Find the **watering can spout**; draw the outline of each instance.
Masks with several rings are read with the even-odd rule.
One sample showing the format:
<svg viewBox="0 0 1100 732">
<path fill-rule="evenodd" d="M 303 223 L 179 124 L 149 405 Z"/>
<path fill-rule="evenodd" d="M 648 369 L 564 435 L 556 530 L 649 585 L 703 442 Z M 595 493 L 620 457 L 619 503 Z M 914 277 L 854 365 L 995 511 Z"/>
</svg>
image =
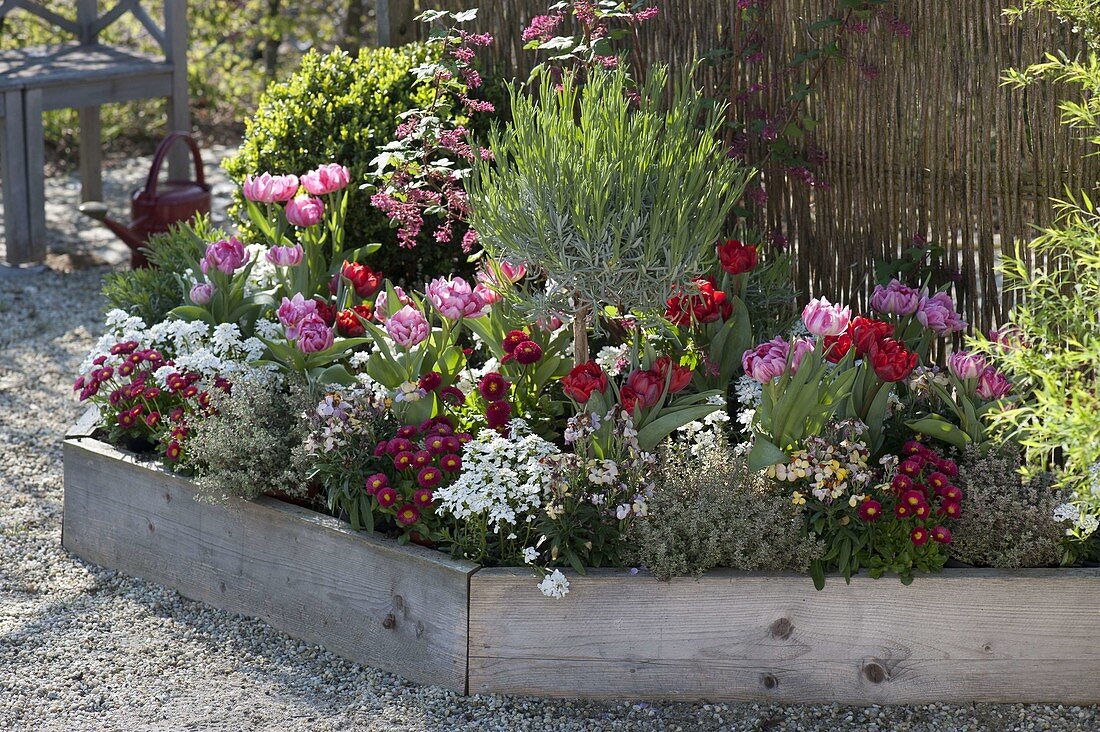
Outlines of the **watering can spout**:
<svg viewBox="0 0 1100 732">
<path fill-rule="evenodd" d="M 95 201 L 87 201 L 79 205 L 79 212 L 102 223 L 131 249 L 134 255 L 138 254 L 140 249 L 146 243 L 132 229 L 108 217 L 108 208 L 103 202 Z"/>
</svg>

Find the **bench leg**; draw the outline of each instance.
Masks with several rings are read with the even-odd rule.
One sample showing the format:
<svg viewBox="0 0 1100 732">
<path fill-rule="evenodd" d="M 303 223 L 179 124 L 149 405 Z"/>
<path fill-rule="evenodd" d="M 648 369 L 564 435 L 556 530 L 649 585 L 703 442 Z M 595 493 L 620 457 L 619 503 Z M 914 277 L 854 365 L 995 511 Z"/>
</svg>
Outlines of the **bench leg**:
<svg viewBox="0 0 1100 732">
<path fill-rule="evenodd" d="M 81 201 L 103 201 L 102 166 L 102 146 L 100 112 L 98 107 L 79 109 L 79 146 L 80 172 L 82 192 Z"/>
<path fill-rule="evenodd" d="M 25 90 L 24 95 L 24 128 L 26 151 L 28 208 L 30 217 L 30 261 L 41 261 L 45 259 L 46 251 L 45 188 L 45 154 L 42 94 L 41 90 Z"/>
<path fill-rule="evenodd" d="M 5 235 L 5 256 L 8 264 L 21 264 L 30 260 L 31 245 L 29 201 L 27 194 L 27 170 L 23 99 L 22 91 L 17 90 L 4 93 L 5 116 L 0 119 L 0 181 L 3 185 L 3 196 Z"/>
</svg>

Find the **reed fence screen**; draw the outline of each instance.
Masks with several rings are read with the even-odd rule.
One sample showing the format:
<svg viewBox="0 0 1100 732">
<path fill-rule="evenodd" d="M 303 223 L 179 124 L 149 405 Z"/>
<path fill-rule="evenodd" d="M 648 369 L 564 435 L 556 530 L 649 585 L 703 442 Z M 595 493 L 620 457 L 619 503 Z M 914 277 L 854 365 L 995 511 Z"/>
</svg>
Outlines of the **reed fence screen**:
<svg viewBox="0 0 1100 732">
<path fill-rule="evenodd" d="M 850 61 L 828 65 L 804 111 L 820 122 L 813 136 L 828 158 L 817 172 L 826 185 L 813 188 L 788 180 L 783 169 L 766 169 L 762 173 L 768 195 L 766 226 L 784 233 L 794 256 L 796 280 L 803 292 L 840 297 L 862 306 L 876 260 L 893 259 L 918 240 L 945 248 L 945 263 L 957 269 L 956 294 L 969 320 L 984 327 L 999 322 L 1010 302 L 998 286 L 996 267 L 1003 254 L 1027 243 L 1036 227 L 1051 223 L 1051 199 L 1066 190 L 1092 190 L 1100 170 L 1100 162 L 1088 144 L 1060 124 L 1059 100 L 1073 91 L 1044 84 L 1020 91 L 1002 85 L 1003 70 L 1041 60 L 1046 51 L 1084 52 L 1083 43 L 1066 27 L 1039 15 L 1010 26 L 1002 14 L 1003 0 L 905 0 L 896 10 L 910 30 L 907 38 L 880 31 L 843 39 Z M 662 0 L 659 19 L 643 26 L 639 47 L 645 61 L 681 65 L 721 48 L 737 48 L 742 30 L 736 0 Z M 701 81 L 715 94 L 738 106 L 737 97 L 750 82 L 788 72 L 793 54 L 808 47 L 807 26 L 837 4 L 828 0 L 772 0 L 764 30 L 764 59 L 751 66 L 732 62 L 701 69 Z M 533 52 L 523 50 L 522 30 L 534 15 L 545 14 L 548 2 L 537 0 L 480 0 L 478 24 L 497 38 L 492 61 L 523 78 L 537 61 Z M 456 9 L 471 3 L 448 0 L 440 4 Z"/>
</svg>

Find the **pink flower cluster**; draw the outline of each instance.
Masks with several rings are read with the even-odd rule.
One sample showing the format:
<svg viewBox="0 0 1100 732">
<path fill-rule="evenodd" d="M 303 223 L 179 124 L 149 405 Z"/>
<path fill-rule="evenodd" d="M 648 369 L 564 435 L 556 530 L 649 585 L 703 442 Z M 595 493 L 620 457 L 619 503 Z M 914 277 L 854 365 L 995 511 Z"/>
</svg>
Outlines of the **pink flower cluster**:
<svg viewBox="0 0 1100 732">
<path fill-rule="evenodd" d="M 792 374 L 797 372 L 805 355 L 814 350 L 814 341 L 806 337 L 794 340 L 793 346 L 780 336 L 760 345 L 755 348 L 745 352 L 742 359 L 744 373 L 762 384 L 768 384 L 785 373 L 789 361 Z"/>
<path fill-rule="evenodd" d="M 284 328 L 287 339 L 296 342 L 297 347 L 304 353 L 314 353 L 326 350 L 334 344 L 334 333 L 327 323 L 326 318 L 320 313 L 318 301 L 311 299 L 305 299 L 299 292 L 291 299 L 284 297 L 277 311 L 277 315 Z"/>
<path fill-rule="evenodd" d="M 227 275 L 231 275 L 247 263 L 248 256 L 244 246 L 235 236 L 208 245 L 200 265 L 201 271 L 205 274 L 209 274 L 213 269 Z"/>
<path fill-rule="evenodd" d="M 294 175 L 273 175 L 267 172 L 255 177 L 247 175 L 242 191 L 246 199 L 258 203 L 268 204 L 277 203 L 285 203 L 295 196 L 299 188 L 299 178 Z"/>
<path fill-rule="evenodd" d="M 967 323 L 956 310 L 952 299 L 946 292 L 930 294 L 926 291 L 919 291 L 893 279 L 887 286 L 877 285 L 872 295 L 871 302 L 872 308 L 880 313 L 904 317 L 913 316 L 925 327 L 930 329 L 938 336 L 943 337 L 966 329 Z"/>
</svg>

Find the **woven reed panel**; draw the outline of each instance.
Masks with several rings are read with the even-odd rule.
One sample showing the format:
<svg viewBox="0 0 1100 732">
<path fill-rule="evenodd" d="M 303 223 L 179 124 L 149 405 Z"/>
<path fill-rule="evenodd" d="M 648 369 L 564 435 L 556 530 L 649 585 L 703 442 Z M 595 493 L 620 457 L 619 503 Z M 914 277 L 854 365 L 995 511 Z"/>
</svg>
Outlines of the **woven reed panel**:
<svg viewBox="0 0 1100 732">
<path fill-rule="evenodd" d="M 1002 70 L 1040 60 L 1045 51 L 1064 48 L 1072 55 L 1083 50 L 1081 41 L 1064 27 L 1040 17 L 1010 27 L 1001 14 L 1002 0 L 905 0 L 899 11 L 911 32 L 907 39 L 876 28 L 866 34 L 846 33 L 841 37 L 851 62 L 830 65 L 819 79 L 817 91 L 806 103 L 805 112 L 821 122 L 813 137 L 828 157 L 817 173 L 828 185 L 812 189 L 788 181 L 784 170 L 770 168 L 763 172 L 768 195 L 765 226 L 785 233 L 796 256 L 796 279 L 803 291 L 863 303 L 875 260 L 895 257 L 918 238 L 945 248 L 947 261 L 960 271 L 955 293 L 969 319 L 984 327 L 1000 321 L 1008 302 L 997 286 L 996 267 L 1000 257 L 1031 237 L 1034 226 L 1051 223 L 1050 196 L 1060 196 L 1066 188 L 1092 190 L 1100 172 L 1100 159 L 1089 156 L 1090 146 L 1059 124 L 1058 99 L 1074 91 L 1043 84 L 1022 92 L 1001 85 Z M 743 32 L 733 0 L 663 0 L 661 18 L 644 26 L 639 46 L 644 60 L 680 65 L 717 48 L 739 48 Z M 749 67 L 730 63 L 700 71 L 700 80 L 716 96 L 732 100 L 750 83 L 783 75 L 796 79 L 810 67 L 792 70 L 787 66 L 795 50 L 807 49 L 806 26 L 836 4 L 825 0 L 774 0 L 769 11 L 764 60 Z M 480 0 L 479 24 L 499 39 L 491 54 L 498 68 L 524 77 L 536 59 L 519 36 L 531 17 L 544 11 L 548 3 L 535 0 Z M 467 7 L 475 3 L 441 0 L 439 6 Z"/>
</svg>

